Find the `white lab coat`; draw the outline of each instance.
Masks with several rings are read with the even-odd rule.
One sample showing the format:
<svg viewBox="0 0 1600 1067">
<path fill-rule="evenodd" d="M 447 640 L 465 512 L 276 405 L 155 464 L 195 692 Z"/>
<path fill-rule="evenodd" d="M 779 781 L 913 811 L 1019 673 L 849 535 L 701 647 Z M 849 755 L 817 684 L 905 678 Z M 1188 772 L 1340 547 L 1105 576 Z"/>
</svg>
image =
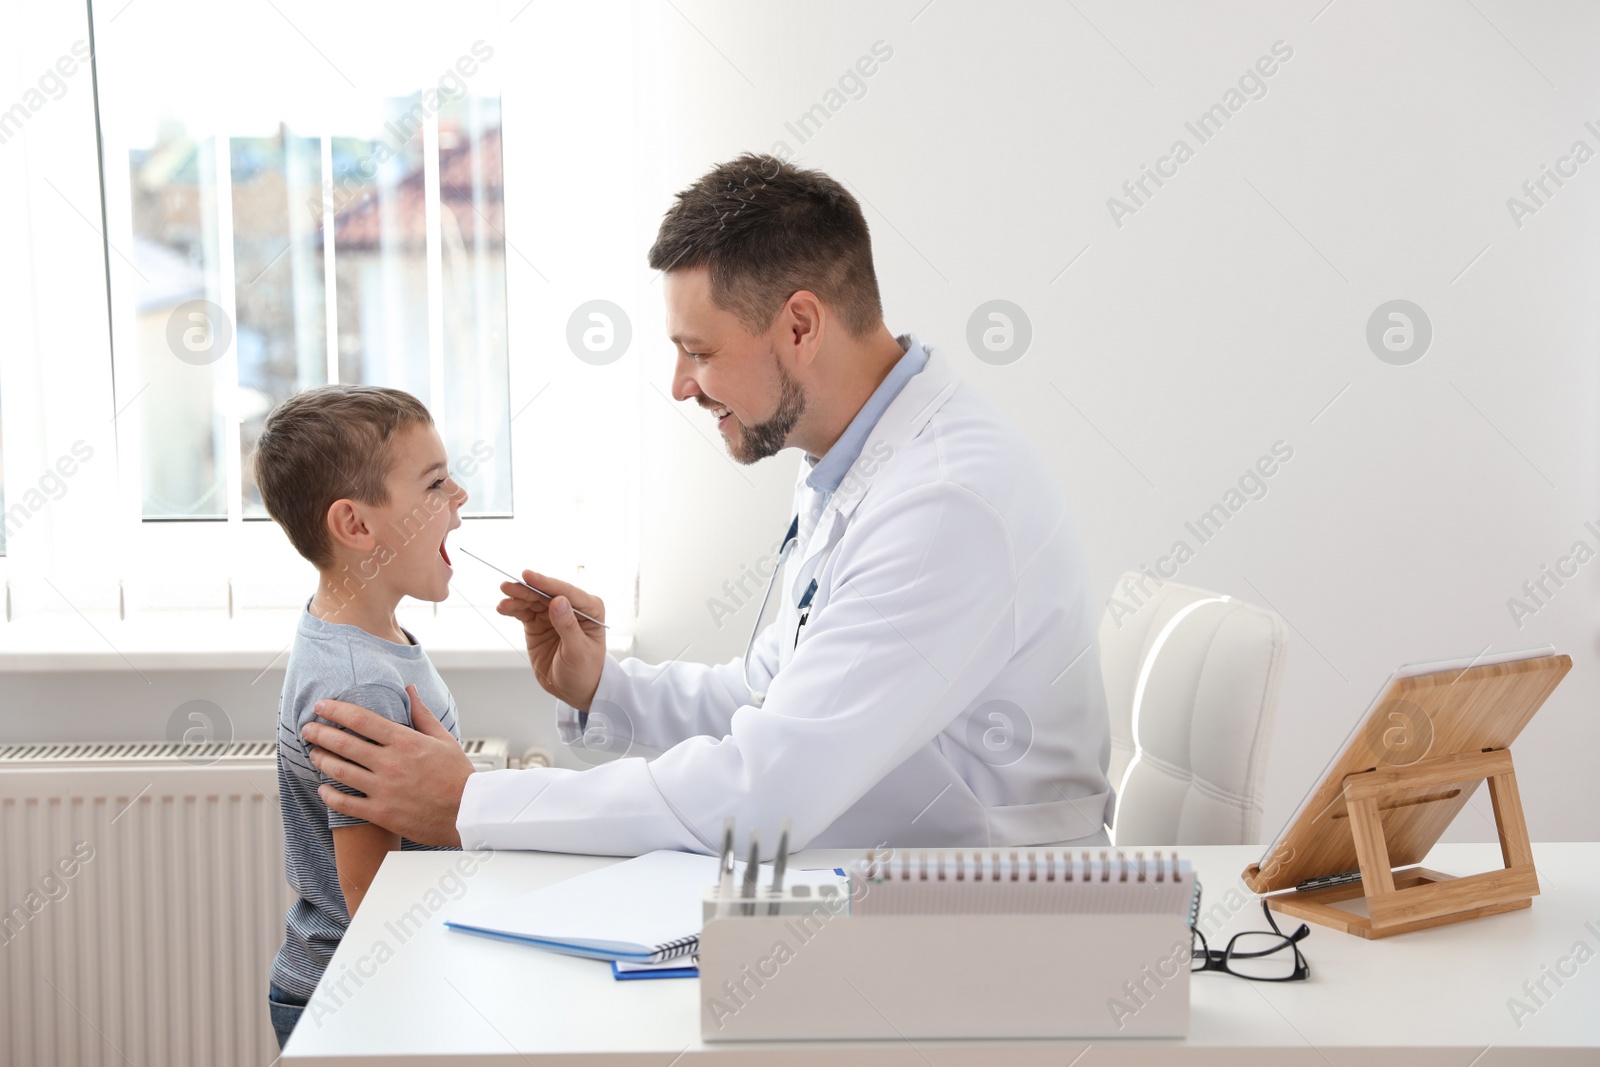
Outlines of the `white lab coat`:
<svg viewBox="0 0 1600 1067">
<path fill-rule="evenodd" d="M 1070 514 L 1048 468 L 1020 432 L 955 377 L 945 360 L 930 349 L 930 359 L 883 413 L 851 471 L 827 503 L 804 483 L 810 467 L 803 462 L 794 502 L 802 534 L 778 581 L 779 614 L 753 644 L 749 676 L 766 701 L 756 707 L 737 659 L 721 665 L 606 660 L 590 716 L 609 716 L 614 733 L 663 752 L 653 760 L 622 758 L 582 771 L 542 768 L 477 773 L 467 781 L 457 824 L 464 846 L 626 855 L 664 848 L 708 852 L 719 850 L 726 816 L 736 815 L 740 837 L 757 828 L 770 856 L 781 820 L 792 819 L 791 847 L 1102 845 L 1115 800 L 1107 779 L 1109 731 L 1084 562 Z M 579 737 L 578 714 L 563 704 L 558 712 L 563 741 Z M 798 603 L 814 578 L 818 587 L 803 628 Z"/>
</svg>

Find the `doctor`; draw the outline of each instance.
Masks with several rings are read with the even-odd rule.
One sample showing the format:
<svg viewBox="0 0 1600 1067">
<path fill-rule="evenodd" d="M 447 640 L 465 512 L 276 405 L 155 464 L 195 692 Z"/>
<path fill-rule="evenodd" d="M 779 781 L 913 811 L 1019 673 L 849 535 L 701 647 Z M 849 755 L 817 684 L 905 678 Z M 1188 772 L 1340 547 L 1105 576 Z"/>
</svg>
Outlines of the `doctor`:
<svg viewBox="0 0 1600 1067">
<path fill-rule="evenodd" d="M 620 855 L 665 848 L 715 853 L 728 815 L 772 852 L 783 819 L 790 819 L 793 847 L 1104 845 L 1114 797 L 1107 782 L 1108 723 L 1091 622 L 1086 570 L 1072 520 L 1049 470 L 1020 432 L 958 379 L 948 361 L 913 335 L 893 336 L 883 323 L 867 225 L 854 197 L 832 178 L 761 155 L 721 164 L 676 197 L 649 256 L 663 272 L 668 331 L 677 351 L 672 395 L 703 408 L 737 461 L 751 464 L 792 446 L 803 451 L 776 589 L 777 614 L 740 658 L 724 664 L 619 662 L 607 655 L 602 630 L 573 611 L 604 619 L 604 603 L 580 589 L 529 570 L 526 580 L 557 595 L 548 602 L 510 582 L 498 610 L 522 620 L 537 681 L 557 699 L 562 740 L 625 721 L 638 743 L 666 750 L 652 761 L 625 757 L 585 770 L 538 768 L 475 773 L 457 745 L 413 695 L 413 730 L 354 706 L 327 701 L 320 714 L 354 733 L 308 724 L 317 767 L 366 796 L 321 787 L 327 805 L 423 843 Z"/>
</svg>

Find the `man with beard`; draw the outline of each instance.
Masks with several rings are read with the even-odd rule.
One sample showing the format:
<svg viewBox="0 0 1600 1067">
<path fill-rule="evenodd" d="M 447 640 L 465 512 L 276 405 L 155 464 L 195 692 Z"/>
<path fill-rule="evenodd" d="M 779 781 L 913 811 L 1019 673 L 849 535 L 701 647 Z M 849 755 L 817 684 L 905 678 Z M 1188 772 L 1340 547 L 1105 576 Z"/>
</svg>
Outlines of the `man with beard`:
<svg viewBox="0 0 1600 1067">
<path fill-rule="evenodd" d="M 604 647 L 604 603 L 577 587 L 529 570 L 522 577 L 552 599 L 508 581 L 499 610 L 522 621 L 537 682 L 557 698 L 562 740 L 613 730 L 664 753 L 652 760 L 620 758 L 590 769 L 537 768 L 475 773 L 455 742 L 412 696 L 413 731 L 338 701 L 319 706 L 319 715 L 354 732 L 312 723 L 303 730 L 321 771 L 366 795 L 322 787 L 327 805 L 424 843 L 627 856 L 661 848 L 717 852 L 728 816 L 771 850 L 786 819 L 794 847 L 1102 845 L 1115 798 L 1106 780 L 1109 734 L 1084 563 L 1072 519 L 1045 464 L 1018 430 L 958 379 L 947 360 L 912 334 L 894 335 L 884 324 L 867 226 L 856 199 L 831 177 L 766 156 L 748 155 L 718 166 L 680 194 L 662 222 L 649 264 L 663 273 L 668 332 L 677 349 L 672 396 L 708 411 L 735 460 L 752 464 L 791 446 L 803 452 L 788 533 L 769 593 L 779 607 L 742 656 L 722 665 L 612 659 Z"/>
</svg>

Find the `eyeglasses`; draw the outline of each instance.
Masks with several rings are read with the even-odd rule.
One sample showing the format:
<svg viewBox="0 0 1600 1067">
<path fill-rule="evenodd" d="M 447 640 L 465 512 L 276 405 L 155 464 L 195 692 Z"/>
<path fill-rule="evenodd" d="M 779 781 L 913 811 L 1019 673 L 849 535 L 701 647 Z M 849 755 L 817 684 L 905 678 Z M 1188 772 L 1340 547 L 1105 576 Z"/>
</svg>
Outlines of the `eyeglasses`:
<svg viewBox="0 0 1600 1067">
<path fill-rule="evenodd" d="M 1272 932 L 1261 931 L 1243 932 L 1233 936 L 1222 950 L 1211 950 L 1197 927 L 1191 926 L 1191 972 L 1218 971 L 1254 981 L 1291 981 L 1306 980 L 1309 976 L 1309 964 L 1298 948 L 1298 943 L 1310 934 L 1310 929 L 1304 922 L 1291 934 L 1284 934 L 1278 926 L 1264 899 L 1261 906 Z"/>
</svg>

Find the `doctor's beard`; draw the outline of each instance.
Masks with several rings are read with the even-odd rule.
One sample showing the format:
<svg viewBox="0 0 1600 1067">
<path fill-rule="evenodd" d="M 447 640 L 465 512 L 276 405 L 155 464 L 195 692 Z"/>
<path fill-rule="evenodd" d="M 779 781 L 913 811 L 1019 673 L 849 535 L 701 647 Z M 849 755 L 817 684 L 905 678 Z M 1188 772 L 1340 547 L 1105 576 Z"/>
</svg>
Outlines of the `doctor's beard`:
<svg viewBox="0 0 1600 1067">
<path fill-rule="evenodd" d="M 772 417 L 758 424 L 747 426 L 741 423 L 741 433 L 737 443 L 730 441 L 728 445 L 730 453 L 736 461 L 748 465 L 773 455 L 786 447 L 787 439 L 806 410 L 806 396 L 800 384 L 787 374 L 780 362 L 775 365 L 780 379 L 780 395 L 777 409 Z"/>
</svg>

